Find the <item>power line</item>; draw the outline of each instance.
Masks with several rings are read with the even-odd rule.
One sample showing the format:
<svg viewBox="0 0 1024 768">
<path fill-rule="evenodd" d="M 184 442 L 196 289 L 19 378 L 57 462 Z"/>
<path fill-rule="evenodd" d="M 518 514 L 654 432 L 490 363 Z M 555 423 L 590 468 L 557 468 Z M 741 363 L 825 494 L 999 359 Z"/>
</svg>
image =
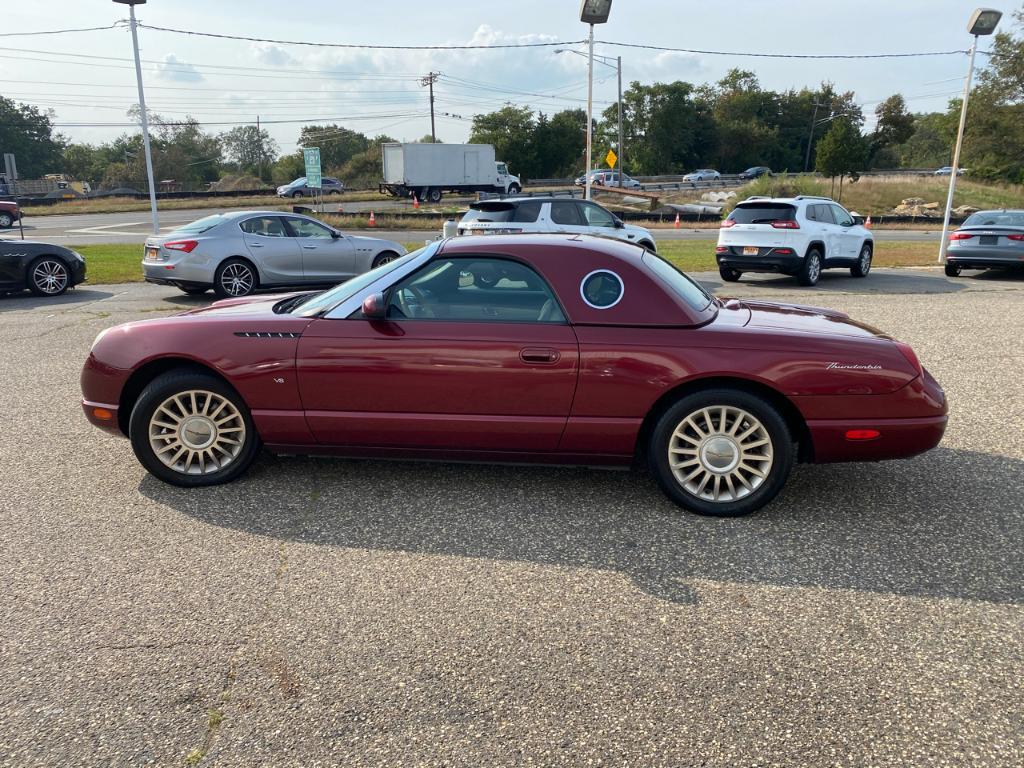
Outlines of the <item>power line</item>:
<svg viewBox="0 0 1024 768">
<path fill-rule="evenodd" d="M 843 60 L 908 58 L 961 55 L 969 52 L 965 50 L 869 54 L 802 54 L 780 53 L 759 53 L 747 51 L 723 51 L 692 49 L 620 42 L 614 41 L 595 40 L 595 44 L 608 45 L 627 48 L 659 51 L 664 52 L 674 52 L 713 56 L 748 57 L 788 59 L 832 59 Z"/>
<path fill-rule="evenodd" d="M 107 26 L 87 28 L 79 28 L 41 31 L 27 32 L 10 32 L 0 33 L 0 37 L 13 37 L 53 35 L 69 33 L 88 32 L 113 29 L 122 26 L 122 22 L 117 22 Z"/>
<path fill-rule="evenodd" d="M 446 45 L 398 45 L 331 43 L 272 39 L 170 28 L 147 25 L 139 23 L 139 27 L 152 30 L 185 35 L 284 45 L 293 45 L 328 48 L 390 50 L 474 50 L 535 48 L 581 44 L 584 40 L 549 42 Z"/>
</svg>

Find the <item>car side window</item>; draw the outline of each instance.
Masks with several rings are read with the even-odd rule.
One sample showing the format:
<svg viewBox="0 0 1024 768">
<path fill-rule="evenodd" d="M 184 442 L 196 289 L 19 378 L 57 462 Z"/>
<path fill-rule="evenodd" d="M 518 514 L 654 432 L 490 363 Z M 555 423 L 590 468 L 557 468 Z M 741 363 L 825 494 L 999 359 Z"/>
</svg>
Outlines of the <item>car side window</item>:
<svg viewBox="0 0 1024 768">
<path fill-rule="evenodd" d="M 550 216 L 553 223 L 565 225 L 579 225 L 582 223 L 578 215 L 576 203 L 572 201 L 556 201 L 551 203 L 551 211 Z"/>
<path fill-rule="evenodd" d="M 515 222 L 526 223 L 536 222 L 539 217 L 542 204 L 539 202 L 523 202 L 518 205 L 512 215 L 511 221 Z"/>
<path fill-rule="evenodd" d="M 579 204 L 581 208 L 585 219 L 588 225 L 594 227 L 606 227 L 610 228 L 614 227 L 615 221 L 614 216 L 604 209 L 593 203 L 583 202 Z"/>
<path fill-rule="evenodd" d="M 843 209 L 837 205 L 830 205 L 829 207 L 833 215 L 836 224 L 843 226 L 850 226 L 854 223 L 852 217 Z"/>
<path fill-rule="evenodd" d="M 293 237 L 304 238 L 331 239 L 333 236 L 331 230 L 324 226 L 311 220 L 294 218 L 287 218 L 286 220 Z"/>
<path fill-rule="evenodd" d="M 507 259 L 484 257 L 461 257 L 432 261 L 391 288 L 388 295 L 387 318 L 393 320 L 430 320 L 476 322 L 564 323 L 566 319 L 549 285 L 538 273 L 526 265 Z"/>
<path fill-rule="evenodd" d="M 247 219 L 240 223 L 240 227 L 244 233 L 265 237 L 287 237 L 288 235 L 280 218 L 273 216 L 265 216 Z"/>
</svg>

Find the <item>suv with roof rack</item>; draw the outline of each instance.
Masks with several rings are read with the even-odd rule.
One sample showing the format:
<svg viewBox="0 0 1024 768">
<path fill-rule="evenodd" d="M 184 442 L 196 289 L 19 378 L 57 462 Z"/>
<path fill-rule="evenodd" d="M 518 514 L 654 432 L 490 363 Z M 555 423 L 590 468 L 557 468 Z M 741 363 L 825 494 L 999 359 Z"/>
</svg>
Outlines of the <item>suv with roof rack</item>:
<svg viewBox="0 0 1024 768">
<path fill-rule="evenodd" d="M 722 223 L 716 249 L 716 258 L 722 280 L 735 283 L 746 272 L 773 272 L 796 276 L 801 285 L 812 286 L 817 283 L 823 269 L 838 267 L 848 268 L 853 277 L 866 277 L 870 270 L 873 254 L 873 236 L 862 220 L 828 197 L 798 196 L 791 198 L 751 197 L 738 204 Z"/>
<path fill-rule="evenodd" d="M 651 251 L 656 251 L 654 239 L 650 232 L 644 228 L 628 224 L 603 207 L 591 201 L 562 197 L 524 197 L 487 200 L 473 203 L 458 224 L 458 235 L 518 234 L 523 233 L 559 233 L 599 235 L 636 243 Z"/>
</svg>

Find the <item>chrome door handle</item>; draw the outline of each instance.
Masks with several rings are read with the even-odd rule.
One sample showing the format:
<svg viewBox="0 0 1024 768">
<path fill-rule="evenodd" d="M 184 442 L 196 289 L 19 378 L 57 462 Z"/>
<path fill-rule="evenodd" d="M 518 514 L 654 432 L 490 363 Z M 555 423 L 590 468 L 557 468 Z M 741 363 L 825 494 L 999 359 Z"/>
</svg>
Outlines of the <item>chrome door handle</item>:
<svg viewBox="0 0 1024 768">
<path fill-rule="evenodd" d="M 552 364 L 557 363 L 561 355 L 557 350 L 548 348 L 523 348 L 520 353 L 520 358 L 524 363 L 541 364 Z"/>
<path fill-rule="evenodd" d="M 305 249 L 317 249 L 317 246 L 313 245 L 303 245 L 302 247 Z"/>
<path fill-rule="evenodd" d="M 249 246 L 255 248 L 260 248 L 264 247 L 264 245 L 259 243 L 249 243 Z"/>
</svg>

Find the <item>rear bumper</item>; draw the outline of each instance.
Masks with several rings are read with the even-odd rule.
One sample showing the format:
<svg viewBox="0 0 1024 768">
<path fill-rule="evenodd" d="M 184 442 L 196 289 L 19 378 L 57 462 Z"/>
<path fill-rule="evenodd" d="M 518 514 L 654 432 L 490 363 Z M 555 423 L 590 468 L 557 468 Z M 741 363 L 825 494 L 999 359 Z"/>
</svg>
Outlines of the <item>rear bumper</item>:
<svg viewBox="0 0 1024 768">
<path fill-rule="evenodd" d="M 1016 252 L 1009 251 L 1005 248 L 976 246 L 974 247 L 950 247 L 947 251 L 947 262 L 965 268 L 1003 268 L 1024 267 L 1024 250 Z"/>
<path fill-rule="evenodd" d="M 199 266 L 192 264 L 185 260 L 181 260 L 176 263 L 160 262 L 142 262 L 143 275 L 146 282 L 181 287 L 213 287 L 213 270 L 205 266 Z"/>
<path fill-rule="evenodd" d="M 795 253 L 785 254 L 777 254 L 774 249 L 761 248 L 765 255 L 745 256 L 734 253 L 716 253 L 716 260 L 719 266 L 731 268 L 746 272 L 761 272 L 793 274 L 799 271 L 803 262 L 803 257 Z"/>
<path fill-rule="evenodd" d="M 941 441 L 948 419 L 946 414 L 930 417 L 899 419 L 834 420 L 811 421 L 807 423 L 813 442 L 815 463 L 858 461 L 873 461 L 911 457 L 936 447 Z M 849 430 L 877 430 L 879 437 L 868 440 L 850 440 L 846 435 Z"/>
</svg>

